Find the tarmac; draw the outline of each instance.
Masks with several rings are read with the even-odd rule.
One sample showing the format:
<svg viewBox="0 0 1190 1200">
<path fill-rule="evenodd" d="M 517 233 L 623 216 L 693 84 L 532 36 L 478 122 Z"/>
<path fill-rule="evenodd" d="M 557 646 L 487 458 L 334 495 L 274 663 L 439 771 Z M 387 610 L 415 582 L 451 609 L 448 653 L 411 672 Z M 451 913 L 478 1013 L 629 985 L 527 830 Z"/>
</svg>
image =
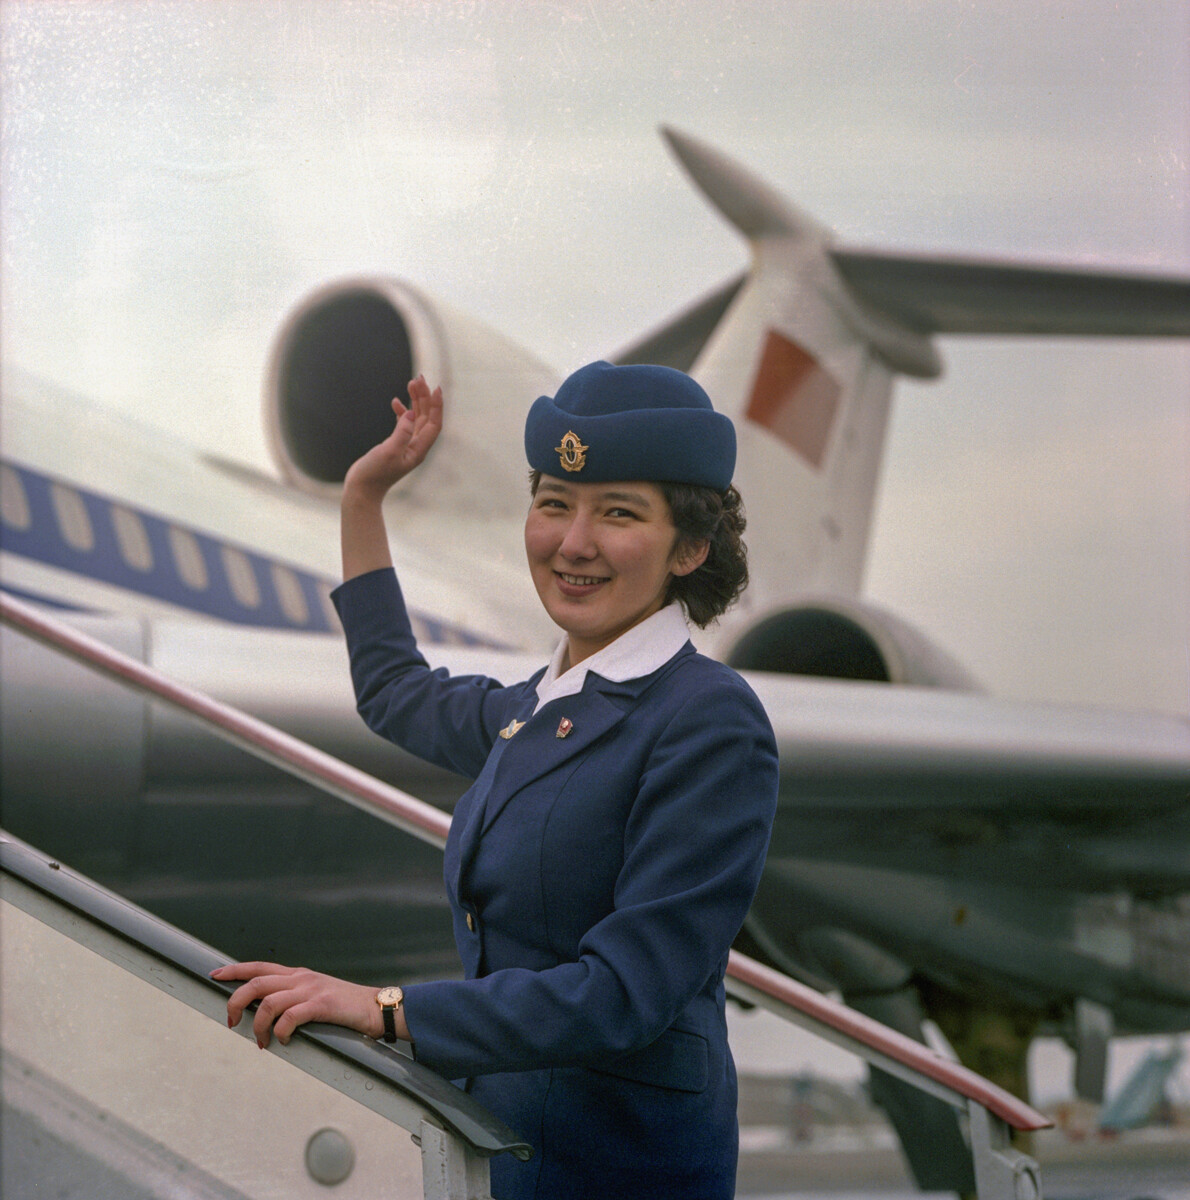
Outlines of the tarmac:
<svg viewBox="0 0 1190 1200">
<path fill-rule="evenodd" d="M 1149 1129 L 1111 1139 L 1091 1138 L 1073 1142 L 1057 1131 L 1039 1135 L 1030 1153 L 1040 1162 L 1044 1198 L 1054 1200 L 1190 1200 L 1190 1129 Z M 833 1149 L 829 1140 L 815 1148 L 813 1140 L 806 1145 L 747 1149 L 741 1153 L 736 1195 L 754 1200 L 790 1200 L 794 1197 L 829 1197 L 833 1200 L 908 1200 L 929 1195 L 916 1190 L 898 1149 L 892 1144 Z"/>
</svg>

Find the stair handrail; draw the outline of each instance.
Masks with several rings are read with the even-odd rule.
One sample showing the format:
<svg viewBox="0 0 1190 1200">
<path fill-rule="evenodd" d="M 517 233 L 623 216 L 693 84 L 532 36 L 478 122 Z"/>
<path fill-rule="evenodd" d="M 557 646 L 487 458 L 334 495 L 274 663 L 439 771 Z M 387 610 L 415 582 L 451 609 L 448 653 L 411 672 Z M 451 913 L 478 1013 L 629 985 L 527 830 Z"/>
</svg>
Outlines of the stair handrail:
<svg viewBox="0 0 1190 1200">
<path fill-rule="evenodd" d="M 252 716 L 173 679 L 9 594 L 0 593 L 0 621 L 122 684 L 192 715 L 223 739 L 309 783 L 442 849 L 450 826 L 450 815 Z M 947 1060 L 922 1044 L 734 950 L 730 952 L 725 986 L 734 996 L 760 1005 L 857 1053 L 872 1064 L 973 1115 L 972 1128 L 978 1179 L 979 1149 L 974 1135 L 981 1111 L 1016 1131 L 1037 1131 L 1054 1123 L 1022 1100 L 959 1064 Z M 1035 1164 L 1005 1149 L 1007 1142 L 992 1131 L 991 1144 L 1001 1140 L 1001 1158 L 1007 1156 L 1014 1179 L 1035 1176 Z M 1017 1185 L 1015 1190 L 980 1190 L 980 1195 L 1026 1195 L 1031 1189 Z"/>
</svg>

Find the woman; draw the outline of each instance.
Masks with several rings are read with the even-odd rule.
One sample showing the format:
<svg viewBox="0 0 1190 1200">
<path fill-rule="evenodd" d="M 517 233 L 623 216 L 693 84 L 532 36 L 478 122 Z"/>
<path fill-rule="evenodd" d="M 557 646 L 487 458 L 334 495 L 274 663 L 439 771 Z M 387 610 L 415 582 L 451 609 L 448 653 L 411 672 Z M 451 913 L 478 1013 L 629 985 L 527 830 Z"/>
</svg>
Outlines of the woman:
<svg viewBox="0 0 1190 1200">
<path fill-rule="evenodd" d="M 456 807 L 445 857 L 445 878 L 466 978 L 377 990 L 274 964 L 244 963 L 215 972 L 220 979 L 248 980 L 228 1001 L 230 1025 L 257 999 L 254 1028 L 261 1045 L 311 1019 L 341 1023 L 373 1036 L 410 1040 L 416 1057 L 449 1078 L 465 1078 L 472 1093 L 538 1149 L 528 1164 L 504 1156 L 491 1163 L 496 1197 L 732 1197 L 738 1142 L 735 1075 L 726 1037 L 723 979 L 728 952 L 760 879 L 776 799 L 777 759 L 771 728 L 755 695 L 731 669 L 694 652 L 682 611 L 703 626 L 727 609 L 746 581 L 739 496 L 730 485 L 735 455 L 734 429 L 691 378 L 667 367 L 584 366 L 531 408 L 524 437 L 534 493 L 524 529 L 530 572 L 544 608 L 565 633 L 549 666 L 517 686 L 430 670 L 416 648 L 389 554 L 380 504 L 389 488 L 421 462 L 442 426 L 442 394 L 416 379 L 392 435 L 350 468 L 342 495 L 344 583 L 334 594 L 347 633 L 359 709 L 369 726 L 414 753 L 476 780 Z"/>
</svg>

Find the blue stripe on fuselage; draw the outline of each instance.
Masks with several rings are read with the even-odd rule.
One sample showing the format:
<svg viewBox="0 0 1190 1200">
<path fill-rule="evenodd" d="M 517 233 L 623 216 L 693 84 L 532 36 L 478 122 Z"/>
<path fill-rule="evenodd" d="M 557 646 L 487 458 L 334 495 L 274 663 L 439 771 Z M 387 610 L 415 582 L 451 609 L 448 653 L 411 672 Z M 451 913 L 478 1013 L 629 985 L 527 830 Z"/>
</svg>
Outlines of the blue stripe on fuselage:
<svg viewBox="0 0 1190 1200">
<path fill-rule="evenodd" d="M 0 547 L 7 552 L 182 608 L 240 625 L 323 633 L 336 630 L 326 595 L 338 582 L 259 554 L 244 546 L 220 540 L 195 528 L 156 515 L 7 461 L 4 465 L 22 490 L 28 521 L 14 522 L 8 512 L 0 526 Z M 56 485 L 79 497 L 94 543 L 84 550 L 73 546 L 65 538 L 50 491 Z M 115 532 L 114 511 L 117 507 L 133 514 L 143 528 L 148 543 L 150 563 L 145 571 L 133 565 L 124 556 Z M 201 558 L 206 578 L 206 587 L 190 586 L 182 577 L 170 539 L 171 527 L 191 536 Z M 424 632 L 423 641 L 502 648 L 495 643 L 421 613 L 411 614 Z M 235 595 L 224 558 L 225 549 L 241 554 L 254 580 L 259 603 L 248 605 Z M 305 612 L 303 621 L 292 602 L 287 612 L 274 580 L 274 568 L 286 573 L 300 591 Z M 59 598 L 39 597 L 59 607 L 71 606 Z"/>
</svg>

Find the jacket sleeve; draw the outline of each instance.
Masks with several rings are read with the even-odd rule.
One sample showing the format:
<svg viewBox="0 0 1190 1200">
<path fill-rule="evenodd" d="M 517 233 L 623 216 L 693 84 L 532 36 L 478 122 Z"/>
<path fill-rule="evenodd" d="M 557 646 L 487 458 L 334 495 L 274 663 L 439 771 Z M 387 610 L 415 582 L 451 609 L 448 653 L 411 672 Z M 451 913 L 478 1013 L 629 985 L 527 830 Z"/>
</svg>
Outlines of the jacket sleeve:
<svg viewBox="0 0 1190 1200">
<path fill-rule="evenodd" d="M 494 680 L 479 675 L 451 676 L 443 669 L 432 670 L 419 652 L 395 572 L 386 567 L 348 580 L 331 594 L 345 630 L 358 711 L 371 730 L 425 760 L 472 778 L 478 775 L 504 721 L 510 690 Z"/>
<path fill-rule="evenodd" d="M 405 1012 L 419 1059 L 449 1078 L 566 1065 L 602 1066 L 610 1059 L 648 1046 L 664 1032 L 699 992 L 719 986 L 728 953 L 758 886 L 776 805 L 778 774 L 775 742 L 765 712 L 742 680 L 691 695 L 654 741 L 625 830 L 625 857 L 615 886 L 614 909 L 581 938 L 578 959 L 545 970 L 503 969 L 473 980 L 413 984 L 405 989 Z"/>
</svg>

